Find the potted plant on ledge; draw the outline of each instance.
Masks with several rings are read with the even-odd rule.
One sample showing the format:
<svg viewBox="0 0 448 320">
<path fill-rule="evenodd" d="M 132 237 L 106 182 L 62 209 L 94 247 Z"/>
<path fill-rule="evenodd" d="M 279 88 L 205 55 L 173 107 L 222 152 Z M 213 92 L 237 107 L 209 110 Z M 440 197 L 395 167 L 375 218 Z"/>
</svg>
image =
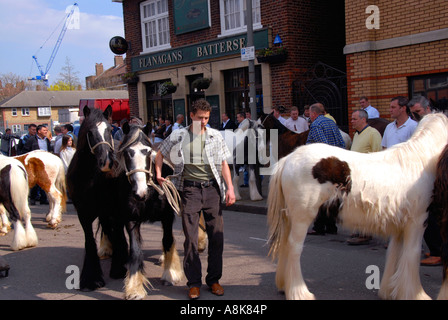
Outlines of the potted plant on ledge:
<svg viewBox="0 0 448 320">
<path fill-rule="evenodd" d="M 262 49 L 257 52 L 257 59 L 259 63 L 280 63 L 285 61 L 287 57 L 287 51 L 285 47 L 279 46 L 281 47 L 274 47 L 266 48 Z"/>
<path fill-rule="evenodd" d="M 123 78 L 123 81 L 128 84 L 134 84 L 138 83 L 139 79 L 138 75 L 134 72 L 128 72 L 130 73 L 125 73 L 122 78 Z"/>
<path fill-rule="evenodd" d="M 202 90 L 204 90 L 208 88 L 209 87 L 212 80 L 213 79 L 207 78 L 197 78 L 197 79 L 193 81 L 191 85 L 193 89 Z"/>
<path fill-rule="evenodd" d="M 158 92 L 160 96 L 164 96 L 176 92 L 177 88 L 171 81 L 166 81 L 159 86 L 159 88 Z"/>
</svg>

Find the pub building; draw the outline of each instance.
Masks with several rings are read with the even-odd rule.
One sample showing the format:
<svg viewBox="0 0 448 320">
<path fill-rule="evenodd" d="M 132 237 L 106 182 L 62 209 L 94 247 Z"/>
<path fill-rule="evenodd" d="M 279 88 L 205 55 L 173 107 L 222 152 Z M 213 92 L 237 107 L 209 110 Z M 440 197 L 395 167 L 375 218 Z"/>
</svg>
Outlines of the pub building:
<svg viewBox="0 0 448 320">
<path fill-rule="evenodd" d="M 241 49 L 247 46 L 246 9 L 246 0 L 111 0 L 122 4 L 125 33 L 127 74 L 131 116 L 138 116 L 155 124 L 159 116 L 168 117 L 174 122 L 177 114 L 184 114 L 188 126 L 190 107 L 195 100 L 203 98 L 210 102 L 212 109 L 209 124 L 216 129 L 220 125 L 222 113 L 226 112 L 232 121 L 236 121 L 236 114 L 249 108 L 249 62 L 242 59 Z M 257 112 L 270 112 L 273 106 L 283 105 L 287 112 L 295 104 L 302 112 L 305 102 L 299 92 L 301 86 L 309 77 L 309 73 L 317 64 L 345 72 L 345 59 L 343 52 L 345 41 L 344 18 L 344 0 L 333 1 L 313 0 L 304 1 L 288 0 L 252 0 L 255 57 L 255 80 Z M 328 111 L 343 125 L 347 125 L 346 106 L 335 102 Z"/>
</svg>

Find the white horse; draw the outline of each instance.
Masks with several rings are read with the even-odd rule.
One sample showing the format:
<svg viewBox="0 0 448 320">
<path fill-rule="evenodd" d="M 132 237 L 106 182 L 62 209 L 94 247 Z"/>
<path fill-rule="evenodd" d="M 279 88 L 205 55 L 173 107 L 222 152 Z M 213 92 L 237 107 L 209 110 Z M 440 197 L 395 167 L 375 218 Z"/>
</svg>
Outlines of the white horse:
<svg viewBox="0 0 448 320">
<path fill-rule="evenodd" d="M 31 223 L 31 212 L 28 205 L 28 182 L 27 173 L 24 167 L 19 161 L 9 157 L 4 156 L 0 156 L 0 214 L 2 218 L 0 222 L 0 234 L 6 234 L 10 225 L 9 221 L 6 218 L 7 211 L 14 227 L 14 236 L 11 246 L 12 250 L 20 250 L 24 248 L 37 246 L 38 240 L 37 235 Z M 25 229 L 22 224 L 22 219 L 25 225 Z"/>
<path fill-rule="evenodd" d="M 423 118 L 413 135 L 408 141 L 377 153 L 366 154 L 349 151 L 323 144 L 314 144 L 301 147 L 286 157 L 280 160 L 270 182 L 268 201 L 268 222 L 270 226 L 270 253 L 278 259 L 276 282 L 278 289 L 284 290 L 287 299 L 313 299 L 314 295 L 310 293 L 302 277 L 300 258 L 308 228 L 318 214 L 328 214 L 338 216 L 343 225 L 365 233 L 390 237 L 385 268 L 379 292 L 380 297 L 384 299 L 430 299 L 421 286 L 419 274 L 419 263 L 424 226 L 435 180 L 436 166 L 439 157 L 448 141 L 448 118 L 442 114 L 430 114 Z"/>
<path fill-rule="evenodd" d="M 251 201 L 258 201 L 263 200 L 261 189 L 260 167 L 268 162 L 269 157 L 266 154 L 266 139 L 265 130 L 258 122 L 247 119 L 242 123 L 242 127 L 233 131 L 231 130 L 220 131 L 230 151 L 232 156 L 226 161 L 233 164 L 233 179 L 232 179 L 236 200 L 242 200 L 239 190 L 239 170 L 245 166 L 247 167 L 249 175 L 249 193 Z"/>
</svg>

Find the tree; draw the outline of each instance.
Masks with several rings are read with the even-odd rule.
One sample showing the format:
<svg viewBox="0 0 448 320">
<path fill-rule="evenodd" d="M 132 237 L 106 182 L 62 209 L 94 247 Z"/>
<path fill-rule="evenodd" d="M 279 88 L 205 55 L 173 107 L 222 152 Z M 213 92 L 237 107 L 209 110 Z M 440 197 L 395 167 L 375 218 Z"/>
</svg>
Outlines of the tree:
<svg viewBox="0 0 448 320">
<path fill-rule="evenodd" d="M 67 91 L 75 90 L 81 85 L 79 77 L 78 78 L 79 72 L 75 71 L 74 67 L 71 63 L 69 57 L 66 57 L 65 64 L 66 65 L 62 68 L 62 72 L 60 73 L 56 83 L 50 87 L 50 90 L 69 90 Z"/>
<path fill-rule="evenodd" d="M 4 100 L 17 94 L 29 87 L 29 86 L 25 78 L 10 72 L 6 74 L 0 74 L 0 101 Z"/>
</svg>

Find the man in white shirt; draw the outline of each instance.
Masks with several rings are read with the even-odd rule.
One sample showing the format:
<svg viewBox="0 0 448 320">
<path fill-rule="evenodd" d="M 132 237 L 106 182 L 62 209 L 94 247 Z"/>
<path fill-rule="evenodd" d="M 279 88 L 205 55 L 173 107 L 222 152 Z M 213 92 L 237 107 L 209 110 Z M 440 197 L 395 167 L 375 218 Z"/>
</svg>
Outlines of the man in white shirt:
<svg viewBox="0 0 448 320">
<path fill-rule="evenodd" d="M 383 149 L 388 148 L 396 144 L 407 141 L 411 137 L 415 130 L 417 126 L 417 122 L 411 119 L 408 114 L 407 110 L 408 98 L 401 96 L 396 97 L 392 98 L 390 105 L 391 118 L 395 119 L 394 121 L 387 125 L 383 135 L 382 144 Z"/>
<path fill-rule="evenodd" d="M 182 122 L 183 124 L 184 120 L 184 115 L 182 114 L 178 114 L 176 118 L 176 122 L 173 124 L 172 131 L 176 130 L 177 129 L 183 128 Z"/>
<path fill-rule="evenodd" d="M 377 109 L 370 105 L 370 104 L 367 97 L 363 96 L 364 97 L 361 97 L 359 101 L 360 103 L 361 108 L 367 112 L 368 114 L 368 118 L 370 119 L 379 118 L 380 116 L 379 112 Z"/>
<path fill-rule="evenodd" d="M 309 127 L 307 121 L 300 117 L 299 119 L 299 113 L 298 108 L 293 106 L 290 111 L 290 118 L 286 120 L 284 125 L 289 129 L 295 132 L 300 133 L 309 130 Z"/>
</svg>

